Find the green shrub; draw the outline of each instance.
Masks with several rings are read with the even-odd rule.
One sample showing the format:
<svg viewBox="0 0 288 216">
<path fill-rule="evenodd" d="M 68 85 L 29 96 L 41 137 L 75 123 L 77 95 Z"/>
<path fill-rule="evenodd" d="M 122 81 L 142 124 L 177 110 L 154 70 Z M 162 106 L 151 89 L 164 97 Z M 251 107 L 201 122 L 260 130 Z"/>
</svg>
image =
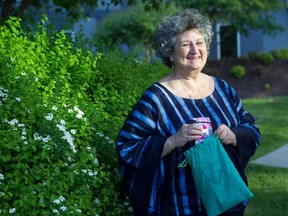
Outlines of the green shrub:
<svg viewBox="0 0 288 216">
<path fill-rule="evenodd" d="M 265 85 L 264 86 L 266 91 L 268 91 L 272 88 L 271 87 L 270 83 L 265 83 Z"/>
<path fill-rule="evenodd" d="M 234 66 L 231 68 L 230 73 L 233 77 L 240 79 L 244 77 L 246 73 L 246 71 L 244 67 L 240 65 L 235 65 L 237 66 Z"/>
<path fill-rule="evenodd" d="M 114 125 L 122 125 L 128 113 L 142 94 L 145 89 L 169 72 L 170 69 L 165 66 L 158 61 L 151 63 L 143 60 L 132 53 L 128 54 L 125 54 L 119 50 L 117 46 L 112 46 L 111 48 L 102 52 L 101 57 L 97 61 L 97 69 L 102 72 L 101 78 L 105 86 L 106 94 L 108 95 L 106 102 L 106 107 L 105 111 L 114 117 Z M 121 129 L 115 127 L 115 131 L 117 132 Z M 95 85 L 90 89 L 95 89 Z"/>
<path fill-rule="evenodd" d="M 267 64 L 271 63 L 275 60 L 274 56 L 270 53 L 266 52 L 261 52 L 257 54 L 257 59 L 263 63 Z"/>
<path fill-rule="evenodd" d="M 98 70 L 97 65 L 101 55 L 95 55 L 88 50 L 76 48 L 77 44 L 73 44 L 64 31 L 49 33 L 45 27 L 45 18 L 40 24 L 37 31 L 32 34 L 23 31 L 19 20 L 13 18 L 8 21 L 6 26 L 0 26 L 0 132 L 1 139 L 0 152 L 0 213 L 4 215 L 10 214 L 19 215 L 50 215 L 54 214 L 65 215 L 130 215 L 129 203 L 121 188 L 114 145 L 115 132 L 111 126 L 114 122 L 114 116 L 108 112 L 107 101 L 111 99 L 111 94 L 106 88 L 102 78 L 102 72 Z M 122 96 L 116 95 L 114 101 L 116 106 Z M 107 131 L 112 131 L 110 136 Z"/>
<path fill-rule="evenodd" d="M 272 53 L 275 58 L 278 59 L 288 60 L 288 48 L 284 48 L 282 49 L 273 51 Z"/>
</svg>

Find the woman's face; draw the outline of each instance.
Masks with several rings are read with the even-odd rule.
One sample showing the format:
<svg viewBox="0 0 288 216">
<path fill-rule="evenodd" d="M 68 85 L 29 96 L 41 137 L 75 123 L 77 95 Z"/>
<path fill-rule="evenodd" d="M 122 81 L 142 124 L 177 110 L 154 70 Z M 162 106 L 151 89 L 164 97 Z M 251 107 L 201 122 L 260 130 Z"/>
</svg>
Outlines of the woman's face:
<svg viewBox="0 0 288 216">
<path fill-rule="evenodd" d="M 184 71 L 188 71 L 190 72 L 196 70 L 201 71 L 204 66 L 205 66 L 207 59 L 207 47 L 203 36 L 197 29 L 193 29 L 184 32 L 176 36 L 176 40 L 174 52 L 172 53 L 171 58 L 174 62 L 174 70 L 177 72 Z"/>
</svg>

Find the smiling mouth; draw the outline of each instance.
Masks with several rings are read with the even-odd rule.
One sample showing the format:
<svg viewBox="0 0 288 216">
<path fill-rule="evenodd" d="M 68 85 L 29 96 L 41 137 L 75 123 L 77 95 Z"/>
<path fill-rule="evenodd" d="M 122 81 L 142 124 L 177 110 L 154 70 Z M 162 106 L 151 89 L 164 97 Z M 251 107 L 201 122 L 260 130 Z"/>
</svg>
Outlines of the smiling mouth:
<svg viewBox="0 0 288 216">
<path fill-rule="evenodd" d="M 193 60 L 197 60 L 201 58 L 200 56 L 192 56 L 194 57 L 189 57 L 186 59 Z"/>
</svg>

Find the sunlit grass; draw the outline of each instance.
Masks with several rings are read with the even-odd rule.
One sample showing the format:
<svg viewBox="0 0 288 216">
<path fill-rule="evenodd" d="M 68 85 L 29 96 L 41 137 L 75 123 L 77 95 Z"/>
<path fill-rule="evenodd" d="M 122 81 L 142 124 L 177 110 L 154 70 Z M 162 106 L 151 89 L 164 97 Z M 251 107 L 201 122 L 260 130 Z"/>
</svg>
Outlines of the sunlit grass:
<svg viewBox="0 0 288 216">
<path fill-rule="evenodd" d="M 249 187 L 255 195 L 251 200 L 245 213 L 245 216 L 284 216 L 288 215 L 288 169 L 263 166 L 250 163 L 246 171 L 249 181 Z M 249 99 L 243 100 L 244 107 L 248 111 L 255 117 L 262 133 L 262 138 L 256 154 L 252 159 L 253 160 L 266 154 L 288 143 L 288 97 L 270 97 L 272 98 Z"/>
<path fill-rule="evenodd" d="M 248 99 L 243 100 L 244 108 L 252 114 L 256 119 L 256 121 L 261 131 L 262 137 L 259 148 L 256 153 L 255 158 L 262 156 L 280 147 L 285 144 L 288 144 L 288 97 L 270 97 L 272 98 Z"/>
</svg>

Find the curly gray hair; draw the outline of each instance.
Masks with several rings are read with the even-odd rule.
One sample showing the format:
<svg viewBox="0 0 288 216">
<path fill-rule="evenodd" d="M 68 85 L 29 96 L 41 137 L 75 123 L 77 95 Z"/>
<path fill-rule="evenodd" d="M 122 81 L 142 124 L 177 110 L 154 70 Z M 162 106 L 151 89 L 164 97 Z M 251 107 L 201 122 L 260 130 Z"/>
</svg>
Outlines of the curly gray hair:
<svg viewBox="0 0 288 216">
<path fill-rule="evenodd" d="M 207 46 L 207 50 L 209 53 L 209 48 L 213 37 L 212 22 L 209 18 L 195 9 L 184 9 L 184 10 L 173 15 L 164 17 L 156 28 L 156 32 L 154 38 L 153 44 L 153 48 L 156 54 L 163 62 L 167 66 L 171 68 L 172 67 L 172 63 L 169 57 L 174 50 L 175 46 L 176 38 L 177 35 L 191 29 L 196 29 L 203 35 L 205 42 Z"/>
</svg>

